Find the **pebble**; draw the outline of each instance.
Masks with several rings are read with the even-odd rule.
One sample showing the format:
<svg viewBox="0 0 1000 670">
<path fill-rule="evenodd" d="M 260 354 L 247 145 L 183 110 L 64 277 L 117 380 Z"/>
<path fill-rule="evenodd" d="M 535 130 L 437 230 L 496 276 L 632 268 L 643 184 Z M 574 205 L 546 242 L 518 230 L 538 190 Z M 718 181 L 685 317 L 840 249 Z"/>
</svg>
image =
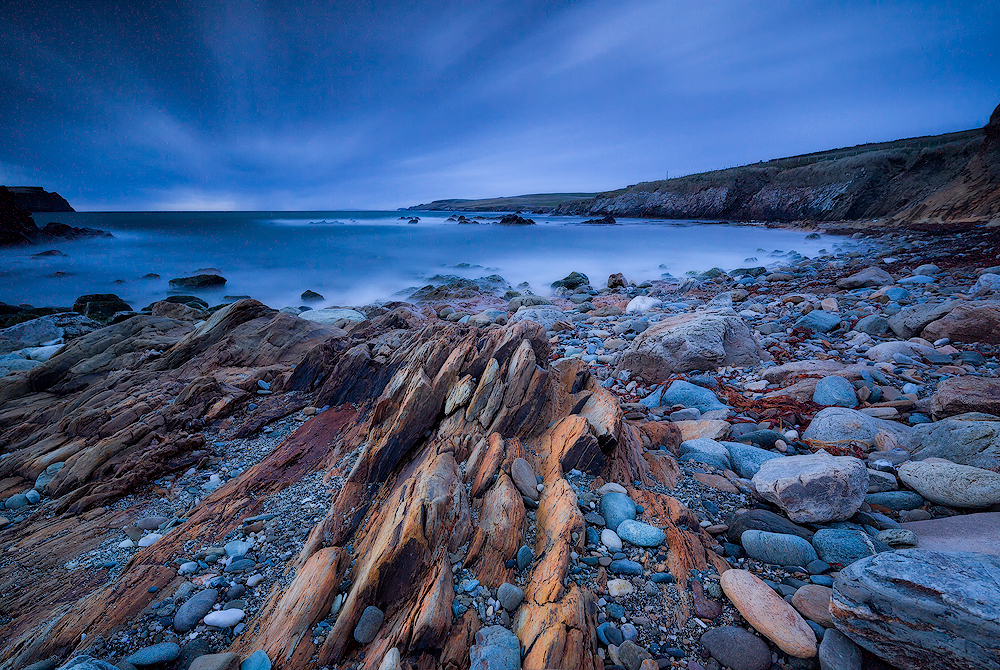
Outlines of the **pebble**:
<svg viewBox="0 0 1000 670">
<path fill-rule="evenodd" d="M 155 533 L 151 533 L 144 536 L 137 541 L 137 546 L 141 548 L 149 547 L 164 536 L 161 534 Z"/>
<path fill-rule="evenodd" d="M 516 558 L 518 571 L 522 571 L 530 565 L 534 560 L 534 553 L 532 549 L 526 545 L 522 545 L 517 552 Z"/>
<path fill-rule="evenodd" d="M 700 642 L 707 652 L 721 665 L 736 670 L 768 670 L 771 666 L 771 652 L 766 642 L 757 636 L 741 627 L 733 626 L 723 626 L 708 631 L 702 635 Z"/>
<path fill-rule="evenodd" d="M 141 666 L 154 665 L 173 661 L 179 657 L 180 653 L 180 647 L 177 643 L 171 642 L 165 642 L 142 648 L 128 656 L 123 660 L 135 666 Z"/>
<path fill-rule="evenodd" d="M 226 628 L 234 626 L 242 620 L 245 616 L 244 610 L 240 609 L 224 609 L 219 611 L 211 612 L 204 617 L 204 621 L 206 625 L 222 628 Z"/>
<path fill-rule="evenodd" d="M 628 496 L 623 493 L 613 491 L 602 495 L 600 502 L 600 512 L 606 522 L 607 527 L 612 530 L 616 530 L 619 524 L 626 519 L 635 519 L 637 513 L 635 503 Z"/>
<path fill-rule="evenodd" d="M 637 546 L 648 547 L 656 547 L 662 544 L 665 540 L 665 533 L 660 529 L 648 524 L 630 519 L 626 519 L 619 524 L 617 532 L 620 539 Z"/>
<path fill-rule="evenodd" d="M 601 543 L 609 549 L 613 551 L 621 551 L 623 547 L 622 541 L 616 532 L 608 528 L 604 528 L 601 532 Z"/>
<path fill-rule="evenodd" d="M 262 650 L 257 650 L 241 663 L 240 670 L 271 670 L 272 665 L 270 660 L 266 653 Z"/>
<path fill-rule="evenodd" d="M 374 606 L 368 606 L 363 612 L 354 630 L 354 639 L 361 644 L 367 644 L 374 640 L 384 620 L 384 613 L 378 608 Z"/>
<path fill-rule="evenodd" d="M 504 609 L 510 612 L 514 612 L 524 599 L 524 594 L 523 590 L 515 585 L 508 583 L 503 583 L 497 590 L 497 598 Z"/>
<path fill-rule="evenodd" d="M 206 614 L 211 611 L 218 597 L 218 591 L 214 589 L 207 589 L 194 595 L 179 607 L 174 617 L 173 623 L 175 630 L 181 633 L 185 633 L 193 629 Z"/>
<path fill-rule="evenodd" d="M 608 593 L 612 596 L 617 597 L 630 594 L 635 591 L 633 584 L 627 580 L 621 579 L 612 579 L 607 581 L 607 587 Z"/>
</svg>

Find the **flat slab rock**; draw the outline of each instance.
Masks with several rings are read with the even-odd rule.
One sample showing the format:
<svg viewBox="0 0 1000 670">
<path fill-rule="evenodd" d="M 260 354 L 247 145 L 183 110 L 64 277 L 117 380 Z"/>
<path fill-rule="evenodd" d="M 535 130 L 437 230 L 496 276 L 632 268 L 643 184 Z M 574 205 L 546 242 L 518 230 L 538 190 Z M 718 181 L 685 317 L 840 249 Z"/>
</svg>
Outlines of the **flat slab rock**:
<svg viewBox="0 0 1000 670">
<path fill-rule="evenodd" d="M 841 571 L 835 581 L 830 611 L 837 628 L 858 644 L 901 670 L 995 670 L 1000 664 L 1000 558 L 983 554 L 935 552 L 919 549 L 883 553 L 860 560 Z"/>
<path fill-rule="evenodd" d="M 943 518 L 903 523 L 901 528 L 914 532 L 918 541 L 918 548 L 941 552 L 974 552 L 996 556 L 1000 556 L 1000 512 L 983 512 L 972 514 L 966 514 Z"/>
</svg>

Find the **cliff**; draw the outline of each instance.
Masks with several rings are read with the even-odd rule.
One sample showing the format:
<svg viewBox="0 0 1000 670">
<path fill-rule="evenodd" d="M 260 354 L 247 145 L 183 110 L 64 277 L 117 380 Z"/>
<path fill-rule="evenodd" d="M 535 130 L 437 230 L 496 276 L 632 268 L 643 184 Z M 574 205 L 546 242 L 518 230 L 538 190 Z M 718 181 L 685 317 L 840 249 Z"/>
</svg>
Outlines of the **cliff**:
<svg viewBox="0 0 1000 670">
<path fill-rule="evenodd" d="M 57 222 L 50 222 L 39 230 L 29 210 L 20 204 L 16 193 L 7 187 L 0 186 L 0 247 L 14 246 L 93 237 L 113 237 L 109 232 L 90 228 L 76 227 Z M 52 192 L 44 195 L 59 197 Z"/>
<path fill-rule="evenodd" d="M 19 207 L 30 212 L 71 212 L 75 211 L 64 198 L 57 193 L 45 191 L 42 187 L 24 186 L 9 186 L 7 189 Z"/>
<path fill-rule="evenodd" d="M 484 212 L 507 212 L 523 210 L 540 213 L 547 212 L 560 205 L 588 201 L 594 198 L 598 194 L 592 193 L 554 193 L 552 194 L 534 194 L 486 199 L 453 199 L 439 200 L 407 208 L 407 210 L 424 211 L 461 211 Z"/>
</svg>

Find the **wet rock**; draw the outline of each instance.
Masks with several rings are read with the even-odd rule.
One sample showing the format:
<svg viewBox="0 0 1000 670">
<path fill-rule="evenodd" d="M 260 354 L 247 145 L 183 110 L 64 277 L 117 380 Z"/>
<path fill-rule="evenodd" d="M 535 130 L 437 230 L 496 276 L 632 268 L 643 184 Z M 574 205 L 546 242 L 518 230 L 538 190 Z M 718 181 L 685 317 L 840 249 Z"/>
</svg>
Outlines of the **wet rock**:
<svg viewBox="0 0 1000 670">
<path fill-rule="evenodd" d="M 923 670 L 927 668 L 983 670 L 995 668 L 1000 654 L 1000 583 L 992 576 L 1000 573 L 1000 557 L 970 553 L 944 553 L 913 549 L 882 553 L 859 561 L 841 571 L 836 579 L 830 609 L 837 628 L 858 644 L 895 666 L 907 670 Z"/>
<path fill-rule="evenodd" d="M 734 626 L 723 626 L 708 631 L 702 636 L 700 641 L 702 645 L 719 664 L 732 670 L 768 670 L 771 666 L 771 653 L 766 643 L 754 634 L 742 628 Z"/>
<path fill-rule="evenodd" d="M 100 322 L 107 322 L 118 312 L 132 311 L 132 307 L 118 296 L 114 294 L 89 294 L 77 298 L 73 306 L 73 311 Z"/>
<path fill-rule="evenodd" d="M 470 647 L 471 670 L 520 670 L 521 666 L 520 644 L 517 637 L 510 631 L 501 626 L 490 626 L 481 629 L 475 633 L 475 644 Z"/>
<path fill-rule="evenodd" d="M 811 544 L 806 540 L 796 535 L 784 534 L 755 530 L 744 530 L 741 537 L 741 543 L 748 556 L 763 562 L 779 565 L 798 565 L 803 566 L 817 559 L 817 553 Z"/>
<path fill-rule="evenodd" d="M 139 667 L 158 664 L 165 663 L 175 660 L 180 654 L 180 647 L 177 643 L 171 642 L 165 642 L 142 648 L 125 658 L 126 662 Z"/>
<path fill-rule="evenodd" d="M 898 471 L 901 481 L 927 499 L 938 504 L 960 508 L 986 508 L 1000 503 L 1000 474 L 984 469 L 937 460 L 933 462 L 927 461 L 909 461 L 899 466 Z"/>
<path fill-rule="evenodd" d="M 799 658 L 811 658 L 817 654 L 816 635 L 793 607 L 786 602 L 758 577 L 745 570 L 731 569 L 721 575 L 721 584 L 725 593 L 748 622 L 759 632 L 776 644 L 782 651 Z"/>
<path fill-rule="evenodd" d="M 694 370 L 708 370 L 727 365 L 755 365 L 769 358 L 754 338 L 743 319 L 730 310 L 719 312 L 701 312 L 670 317 L 651 326 L 634 340 L 622 358 L 619 369 L 628 369 L 650 379 L 663 379 L 673 373 Z"/>
<path fill-rule="evenodd" d="M 214 288 L 224 286 L 228 281 L 221 276 L 216 274 L 200 274 L 189 277 L 183 277 L 171 279 L 168 283 L 171 288 L 181 289 L 185 288 L 190 289 L 197 289 Z"/>
<path fill-rule="evenodd" d="M 816 454 L 795 456 L 769 460 L 763 463 L 752 479 L 755 489 L 766 499 L 782 508 L 792 521 L 817 523 L 850 518 L 860 507 L 868 490 L 869 475 L 862 461 L 852 457 L 835 457 L 821 452 Z"/>
</svg>

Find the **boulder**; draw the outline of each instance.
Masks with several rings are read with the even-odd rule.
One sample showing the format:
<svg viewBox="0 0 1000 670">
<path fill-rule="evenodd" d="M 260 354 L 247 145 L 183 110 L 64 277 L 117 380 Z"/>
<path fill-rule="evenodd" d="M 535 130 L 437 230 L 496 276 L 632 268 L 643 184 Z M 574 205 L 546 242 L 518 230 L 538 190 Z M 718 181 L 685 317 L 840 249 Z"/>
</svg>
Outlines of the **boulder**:
<svg viewBox="0 0 1000 670">
<path fill-rule="evenodd" d="M 168 283 L 171 288 L 198 289 L 222 287 L 228 282 L 225 278 L 216 274 L 201 274 L 193 276 L 170 279 Z"/>
<path fill-rule="evenodd" d="M 749 479 L 754 477 L 765 462 L 786 458 L 783 454 L 777 453 L 745 444 L 732 442 L 722 442 L 729 452 L 732 468 L 741 477 Z"/>
<path fill-rule="evenodd" d="M 932 461 L 909 461 L 900 465 L 898 471 L 900 480 L 925 498 L 937 504 L 960 508 L 986 508 L 1000 503 L 1000 474 L 987 470 L 936 459 Z"/>
<path fill-rule="evenodd" d="M 852 408 L 857 406 L 858 400 L 853 385 L 842 376 L 832 375 L 820 379 L 815 386 L 812 397 L 812 401 L 822 406 L 838 406 Z"/>
<path fill-rule="evenodd" d="M 942 318 L 954 309 L 959 303 L 951 300 L 940 303 L 926 303 L 910 305 L 902 308 L 898 313 L 890 317 L 888 321 L 890 327 L 897 336 L 903 339 L 908 339 L 921 333 L 928 324 Z"/>
<path fill-rule="evenodd" d="M 931 423 L 921 424 L 914 427 L 908 441 L 904 446 L 912 453 L 913 460 L 921 460 L 932 457 L 941 458 L 961 464 L 987 469 L 1000 469 L 1000 421 L 971 421 L 952 418 Z"/>
<path fill-rule="evenodd" d="M 132 307 L 118 296 L 113 294 L 88 294 L 77 298 L 73 306 L 73 311 L 100 322 L 107 322 L 118 312 L 132 311 Z"/>
<path fill-rule="evenodd" d="M 796 535 L 769 532 L 758 530 L 744 530 L 739 541 L 750 558 L 767 563 L 784 566 L 789 565 L 804 566 L 818 558 L 817 554 L 810 542 Z"/>
<path fill-rule="evenodd" d="M 736 670 L 769 670 L 771 666 L 771 653 L 766 643 L 755 635 L 743 628 L 735 626 L 723 626 L 707 631 L 701 638 L 701 644 L 710 655 L 722 666 Z"/>
<path fill-rule="evenodd" d="M 878 362 L 893 362 L 895 354 L 901 354 L 919 360 L 922 356 L 936 353 L 932 347 L 913 342 L 905 341 L 891 341 L 878 344 L 869 348 L 865 355 L 868 359 Z"/>
<path fill-rule="evenodd" d="M 357 322 L 364 321 L 366 317 L 361 312 L 352 309 L 336 308 L 327 308 L 316 310 L 307 310 L 298 314 L 298 317 L 309 321 L 321 324 L 333 324 L 345 320 L 351 322 Z"/>
<path fill-rule="evenodd" d="M 948 378 L 940 382 L 934 395 L 931 400 L 931 411 L 935 418 L 941 418 L 969 412 L 981 412 L 995 415 L 1000 414 L 1000 379 L 968 375 Z"/>
<path fill-rule="evenodd" d="M 501 626 L 494 625 L 480 629 L 475 634 L 475 642 L 470 649 L 471 670 L 521 670 L 521 652 L 519 640 L 511 631 Z"/>
<path fill-rule="evenodd" d="M 862 670 L 862 651 L 853 641 L 841 632 L 831 627 L 825 633 L 819 649 L 820 670 Z"/>
<path fill-rule="evenodd" d="M 508 321 L 509 324 L 515 324 L 524 321 L 531 321 L 542 325 L 546 330 L 550 330 L 555 323 L 564 319 L 565 315 L 562 310 L 552 307 L 523 307 L 516 312 Z"/>
<path fill-rule="evenodd" d="M 1000 564 L 999 557 L 970 553 L 946 553 L 911 549 L 882 553 L 860 560 L 840 571 L 835 581 L 830 610 L 835 626 L 855 642 L 896 667 L 906 670 L 994 670 L 1000 660 Z"/>
<path fill-rule="evenodd" d="M 799 658 L 811 658 L 817 654 L 817 646 L 815 634 L 798 612 L 757 576 L 747 571 L 739 569 L 731 569 L 724 572 L 721 577 L 721 585 L 726 595 L 743 616 L 756 630 L 769 639 L 783 651 L 788 654 Z"/>
<path fill-rule="evenodd" d="M 904 444 L 912 429 L 899 423 L 872 417 L 862 412 L 848 408 L 830 407 L 822 410 L 816 414 L 802 435 L 803 439 L 810 442 L 842 444 L 854 442 L 870 447 L 874 445 L 876 437 L 880 432 L 887 432 L 898 441 Z"/>
<path fill-rule="evenodd" d="M 1000 343 L 1000 301 L 974 301 L 959 305 L 944 317 L 930 323 L 923 329 L 922 336 L 929 341 L 946 338 L 956 342 L 978 342 L 994 344 Z"/>
<path fill-rule="evenodd" d="M 890 547 L 879 541 L 872 538 L 866 533 L 860 530 L 844 529 L 822 528 L 815 533 L 812 542 L 821 561 L 834 565 L 846 566 L 856 561 L 883 551 L 889 551 Z"/>
<path fill-rule="evenodd" d="M 663 406 L 670 407 L 676 405 L 681 405 L 687 408 L 696 408 L 702 413 L 719 409 L 728 409 L 711 390 L 683 380 L 674 380 L 668 388 L 662 386 L 641 401 L 643 405 L 652 408 Z"/>
<path fill-rule="evenodd" d="M 837 281 L 837 286 L 844 289 L 853 289 L 869 287 L 879 287 L 889 285 L 893 283 L 893 279 L 891 275 L 883 269 L 876 267 L 867 267 L 861 271 Z"/>
<path fill-rule="evenodd" d="M 836 457 L 820 452 L 812 455 L 801 455 L 769 460 L 762 464 L 752 480 L 755 489 L 766 499 L 782 508 L 792 521 L 802 523 L 818 523 L 847 519 L 855 514 L 863 502 L 868 489 L 869 475 L 863 462 L 853 457 Z"/>
<path fill-rule="evenodd" d="M 695 370 L 708 370 L 729 365 L 755 365 L 770 358 L 754 338 L 743 319 L 730 309 L 716 312 L 701 312 L 679 315 L 665 319 L 651 326 L 637 337 L 625 352 L 619 367 L 633 371 L 650 380 L 661 380 L 674 373 Z"/>
</svg>

